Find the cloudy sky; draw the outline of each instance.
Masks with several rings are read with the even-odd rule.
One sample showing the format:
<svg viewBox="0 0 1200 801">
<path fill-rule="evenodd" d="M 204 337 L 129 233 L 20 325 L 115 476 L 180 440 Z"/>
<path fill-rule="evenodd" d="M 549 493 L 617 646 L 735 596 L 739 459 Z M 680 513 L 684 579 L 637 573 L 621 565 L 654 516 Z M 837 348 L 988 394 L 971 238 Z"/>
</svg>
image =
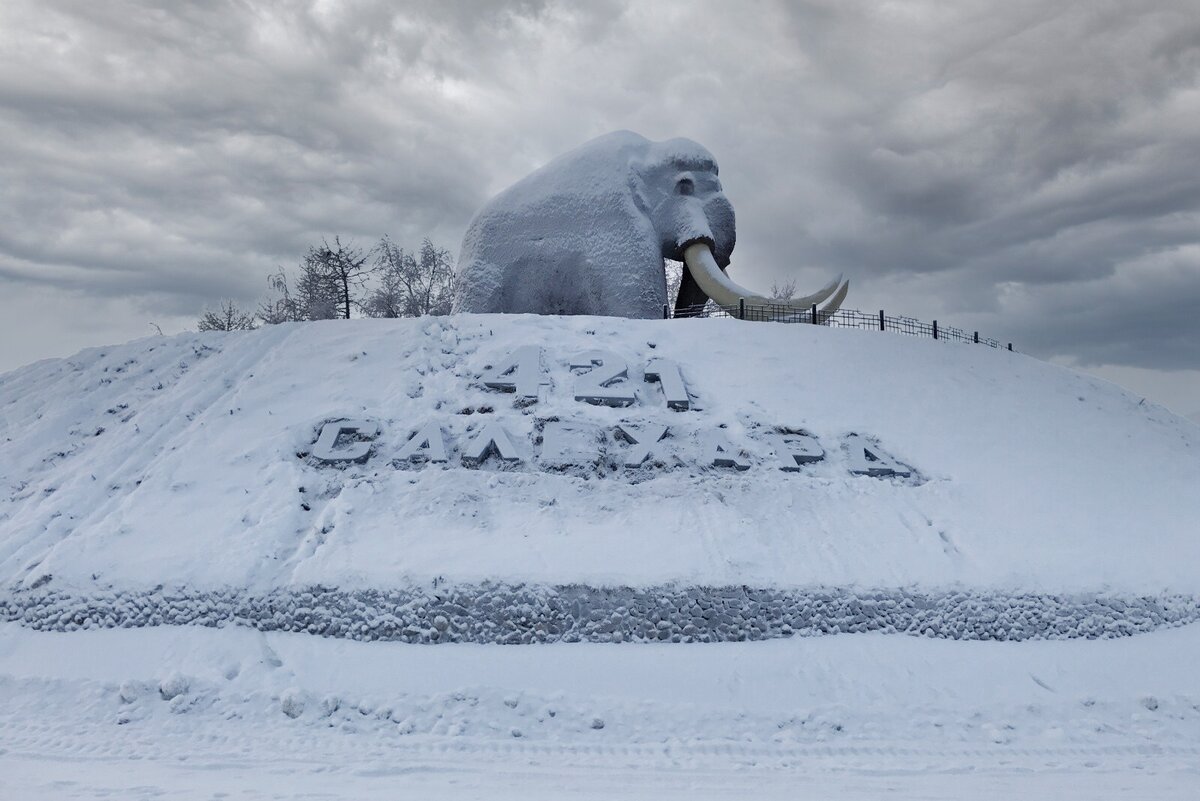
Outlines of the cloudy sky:
<svg viewBox="0 0 1200 801">
<path fill-rule="evenodd" d="M 165 3 L 5 0 L 0 5 L 0 370 L 85 347 L 193 327 L 201 309 L 226 297 L 253 305 L 277 265 L 292 266 L 309 243 L 334 234 L 368 245 L 384 234 L 412 247 L 425 235 L 456 252 L 470 217 L 486 198 L 554 156 L 598 134 L 627 127 L 655 139 L 687 135 L 713 150 L 740 225 L 731 276 L 752 287 L 793 279 L 810 292 L 841 271 L 853 280 L 848 306 L 901 313 L 981 331 L 1036 356 L 1108 377 L 1184 414 L 1200 415 L 1200 15 L 1193 0 L 1173 2 L 969 2 L 693 2 L 597 0 L 590 2 L 227 2 Z"/>
</svg>

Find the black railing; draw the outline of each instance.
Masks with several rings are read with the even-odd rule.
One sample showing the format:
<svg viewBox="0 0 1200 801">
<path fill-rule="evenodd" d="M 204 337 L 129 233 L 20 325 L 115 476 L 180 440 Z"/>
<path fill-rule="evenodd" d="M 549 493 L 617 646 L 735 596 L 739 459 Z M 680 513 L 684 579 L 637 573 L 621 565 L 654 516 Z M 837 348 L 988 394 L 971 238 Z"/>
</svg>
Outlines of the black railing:
<svg viewBox="0 0 1200 801">
<path fill-rule="evenodd" d="M 963 342 L 1013 350 L 1012 343 L 1003 344 L 997 340 L 951 326 L 940 325 L 936 320 L 930 323 L 903 316 L 889 316 L 881 309 L 877 314 L 848 309 L 840 309 L 832 313 L 824 312 L 814 306 L 804 311 L 786 306 L 741 304 L 730 307 L 724 307 L 710 302 L 702 306 L 690 307 L 677 311 L 674 317 L 724 317 L 752 321 L 763 321 L 885 331 L 952 342 Z M 663 318 L 672 317 L 669 306 L 663 306 Z"/>
</svg>

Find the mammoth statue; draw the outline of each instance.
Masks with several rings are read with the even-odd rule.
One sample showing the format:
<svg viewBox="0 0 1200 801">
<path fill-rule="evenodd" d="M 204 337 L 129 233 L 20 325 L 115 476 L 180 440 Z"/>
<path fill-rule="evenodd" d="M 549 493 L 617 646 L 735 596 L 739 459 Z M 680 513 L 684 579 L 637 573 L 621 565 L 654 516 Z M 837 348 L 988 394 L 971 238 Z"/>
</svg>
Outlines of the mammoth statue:
<svg viewBox="0 0 1200 801">
<path fill-rule="evenodd" d="M 454 312 L 491 313 L 583 314 L 646 318 L 661 317 L 666 300 L 665 257 L 686 263 L 675 309 L 682 317 L 711 299 L 722 306 L 761 305 L 805 310 L 828 300 L 820 312 L 825 318 L 839 307 L 849 287 L 839 278 L 814 295 L 775 301 L 743 288 L 724 275 L 735 243 L 735 216 L 719 182 L 716 159 L 700 145 L 683 137 L 655 143 L 630 131 L 605 134 L 550 162 L 494 197 L 474 217 L 464 237 L 456 279 Z"/>
</svg>

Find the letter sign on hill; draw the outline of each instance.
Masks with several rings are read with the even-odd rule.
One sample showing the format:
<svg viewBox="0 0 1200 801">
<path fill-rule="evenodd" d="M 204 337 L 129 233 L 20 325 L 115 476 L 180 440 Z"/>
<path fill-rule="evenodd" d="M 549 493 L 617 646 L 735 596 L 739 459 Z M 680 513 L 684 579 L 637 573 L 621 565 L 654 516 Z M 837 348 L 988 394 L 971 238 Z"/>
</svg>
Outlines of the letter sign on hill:
<svg viewBox="0 0 1200 801">
<path fill-rule="evenodd" d="M 547 385 L 570 386 L 570 396 L 577 404 L 610 408 L 609 414 L 623 415 L 607 426 L 592 421 L 551 418 L 539 419 L 534 430 L 522 434 L 527 422 L 481 409 L 489 416 L 456 435 L 451 418 L 426 420 L 400 433 L 402 444 L 392 454 L 376 453 L 382 426 L 373 420 L 337 419 L 322 424 L 308 457 L 321 465 L 342 466 L 364 462 L 376 455 L 387 457 L 396 468 L 414 469 L 429 465 L 473 469 L 492 463 L 505 470 L 521 466 L 552 470 L 595 467 L 606 462 L 616 471 L 652 471 L 689 465 L 708 470 L 739 472 L 760 468 L 796 474 L 828 462 L 829 451 L 810 431 L 782 428 L 767 421 L 750 425 L 752 431 L 738 437 L 724 428 L 707 424 L 677 362 L 657 355 L 642 365 L 640 383 L 626 358 L 601 348 L 574 354 L 566 362 L 568 373 L 552 378 L 543 367 L 543 348 L 532 345 L 519 347 L 483 367 L 477 385 L 489 391 L 514 394 L 514 408 L 526 412 L 541 402 L 540 390 Z M 918 474 L 869 435 L 847 431 L 834 449 L 848 475 L 875 478 L 914 479 Z M 656 407 L 680 414 L 666 424 L 634 413 L 640 407 Z"/>
</svg>

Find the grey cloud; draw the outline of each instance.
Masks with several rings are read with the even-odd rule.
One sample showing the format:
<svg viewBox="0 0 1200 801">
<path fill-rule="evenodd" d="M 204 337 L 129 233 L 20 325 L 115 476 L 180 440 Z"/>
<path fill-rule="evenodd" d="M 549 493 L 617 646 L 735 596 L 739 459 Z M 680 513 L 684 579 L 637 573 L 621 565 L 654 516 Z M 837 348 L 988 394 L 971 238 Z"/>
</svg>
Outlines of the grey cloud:
<svg viewBox="0 0 1200 801">
<path fill-rule="evenodd" d="M 275 265 L 292 265 L 307 244 L 336 233 L 366 243 L 387 232 L 405 243 L 427 235 L 455 250 L 471 215 L 486 197 L 568 147 L 610 129 L 631 128 L 653 138 L 689 135 L 715 152 L 741 228 L 732 271 L 747 284 L 792 278 L 815 287 L 839 270 L 854 279 L 851 305 L 882 306 L 992 331 L 1037 354 L 1089 365 L 1137 365 L 1158 370 L 1196 367 L 1200 200 L 1200 19 L 1188 2 L 851 3 L 422 2 L 357 4 L 216 2 L 155 7 L 138 3 L 42 3 L 29 0 L 0 6 L 0 292 L 67 291 L 111 298 L 181 319 L 226 295 L 251 303 Z"/>
</svg>

